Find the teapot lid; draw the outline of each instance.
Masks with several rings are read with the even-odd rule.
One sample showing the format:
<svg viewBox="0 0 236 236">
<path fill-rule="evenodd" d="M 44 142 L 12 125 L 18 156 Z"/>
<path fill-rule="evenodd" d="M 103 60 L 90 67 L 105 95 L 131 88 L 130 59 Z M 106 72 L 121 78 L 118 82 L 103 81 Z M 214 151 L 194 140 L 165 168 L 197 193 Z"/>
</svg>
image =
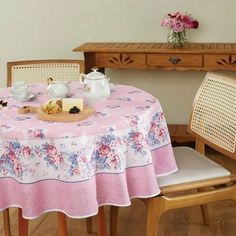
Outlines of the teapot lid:
<svg viewBox="0 0 236 236">
<path fill-rule="evenodd" d="M 106 77 L 104 74 L 98 71 L 98 68 L 94 67 L 93 69 L 92 67 L 92 72 L 91 72 L 86 75 L 86 79 L 90 79 L 95 80 L 105 79 Z"/>
</svg>

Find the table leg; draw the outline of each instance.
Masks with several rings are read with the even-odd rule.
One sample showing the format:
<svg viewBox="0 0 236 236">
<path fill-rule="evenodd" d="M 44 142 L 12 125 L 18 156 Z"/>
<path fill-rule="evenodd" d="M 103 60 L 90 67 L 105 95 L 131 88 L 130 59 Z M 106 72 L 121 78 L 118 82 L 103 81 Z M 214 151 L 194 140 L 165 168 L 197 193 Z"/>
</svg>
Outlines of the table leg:
<svg viewBox="0 0 236 236">
<path fill-rule="evenodd" d="M 90 217 L 86 219 L 87 233 L 92 234 L 93 231 L 92 226 L 92 217 Z"/>
<path fill-rule="evenodd" d="M 90 52 L 86 52 L 84 53 L 85 61 L 85 72 L 86 74 L 92 71 L 91 70 L 91 69 L 96 66 L 95 63 L 95 53 Z"/>
<path fill-rule="evenodd" d="M 85 64 L 85 72 L 86 74 L 91 72 L 91 69 L 94 67 L 96 67 L 96 62 L 95 53 L 93 52 L 84 52 Z M 98 68 L 100 72 L 105 73 L 105 68 L 103 67 L 99 67 L 101 68 Z"/>
<path fill-rule="evenodd" d="M 28 220 L 23 218 L 22 214 L 22 210 L 20 207 L 18 210 L 18 236 L 27 236 L 28 234 L 28 222 L 29 224 Z"/>
<path fill-rule="evenodd" d="M 106 225 L 106 220 L 104 207 L 103 206 L 99 208 L 99 211 L 97 215 L 96 216 L 96 220 L 97 226 L 98 236 L 107 236 Z"/>
<path fill-rule="evenodd" d="M 5 209 L 4 211 L 3 209 L 3 216 L 4 228 L 5 236 L 9 236 L 11 235 L 10 232 L 10 223 L 9 218 L 10 220 L 9 213 L 9 209 Z"/>
<path fill-rule="evenodd" d="M 116 206 L 110 206 L 110 236 L 117 236 L 117 228 L 118 222 L 119 208 Z"/>
<path fill-rule="evenodd" d="M 66 219 L 66 215 L 64 213 L 60 212 L 57 213 L 58 219 L 58 236 L 67 236 L 67 232 Z"/>
</svg>

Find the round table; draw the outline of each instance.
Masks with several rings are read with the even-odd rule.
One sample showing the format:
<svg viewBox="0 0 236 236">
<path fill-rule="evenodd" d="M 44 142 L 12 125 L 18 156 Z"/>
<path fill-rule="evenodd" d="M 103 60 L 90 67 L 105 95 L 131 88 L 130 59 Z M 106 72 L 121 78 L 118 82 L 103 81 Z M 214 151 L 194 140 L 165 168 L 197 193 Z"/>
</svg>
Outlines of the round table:
<svg viewBox="0 0 236 236">
<path fill-rule="evenodd" d="M 35 114 L 19 114 L 18 109 L 24 105 L 39 106 L 50 98 L 46 89 L 46 84 L 30 84 L 30 90 L 36 94 L 35 98 L 26 102 L 18 102 L 11 97 L 10 88 L 0 88 L 0 99 L 8 102 L 7 107 L 0 108 L 0 186 L 1 190 L 0 209 L 16 206 L 22 208 L 23 218 L 30 219 L 35 218 L 44 212 L 53 211 L 60 211 L 73 218 L 83 218 L 97 214 L 99 206 L 106 205 L 127 206 L 131 204 L 130 199 L 135 197 L 146 198 L 154 196 L 161 193 L 155 177 L 172 173 L 177 170 L 166 122 L 159 101 L 149 93 L 135 87 L 122 85 L 110 85 L 112 95 L 105 101 L 97 101 L 93 105 L 95 113 L 83 121 L 65 123 L 38 120 Z M 79 82 L 70 82 L 71 97 L 81 97 L 81 91 Z"/>
</svg>

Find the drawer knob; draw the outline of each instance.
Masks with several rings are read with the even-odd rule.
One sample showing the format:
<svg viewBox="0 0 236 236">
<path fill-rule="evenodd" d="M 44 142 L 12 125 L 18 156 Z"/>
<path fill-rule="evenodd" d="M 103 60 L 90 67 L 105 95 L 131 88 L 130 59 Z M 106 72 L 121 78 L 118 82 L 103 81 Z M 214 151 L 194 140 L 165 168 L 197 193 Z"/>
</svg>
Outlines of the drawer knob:
<svg viewBox="0 0 236 236">
<path fill-rule="evenodd" d="M 172 57 L 168 60 L 173 64 L 175 65 L 178 64 L 181 60 L 181 59 L 177 57 Z"/>
</svg>

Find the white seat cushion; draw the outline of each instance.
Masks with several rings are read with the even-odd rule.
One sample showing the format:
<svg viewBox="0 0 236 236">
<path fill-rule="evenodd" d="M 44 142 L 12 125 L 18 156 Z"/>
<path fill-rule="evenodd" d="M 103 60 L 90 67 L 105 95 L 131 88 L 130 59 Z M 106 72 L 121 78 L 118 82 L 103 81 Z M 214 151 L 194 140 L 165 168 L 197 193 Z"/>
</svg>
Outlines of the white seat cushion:
<svg viewBox="0 0 236 236">
<path fill-rule="evenodd" d="M 218 177 L 229 176 L 231 173 L 223 167 L 212 161 L 206 157 L 202 155 L 193 149 L 188 147 L 174 147 L 174 153 L 178 169 L 178 171 L 172 174 L 165 176 L 157 177 L 158 184 L 161 187 L 172 185 L 185 183 L 189 182 L 196 181 Z"/>
</svg>

